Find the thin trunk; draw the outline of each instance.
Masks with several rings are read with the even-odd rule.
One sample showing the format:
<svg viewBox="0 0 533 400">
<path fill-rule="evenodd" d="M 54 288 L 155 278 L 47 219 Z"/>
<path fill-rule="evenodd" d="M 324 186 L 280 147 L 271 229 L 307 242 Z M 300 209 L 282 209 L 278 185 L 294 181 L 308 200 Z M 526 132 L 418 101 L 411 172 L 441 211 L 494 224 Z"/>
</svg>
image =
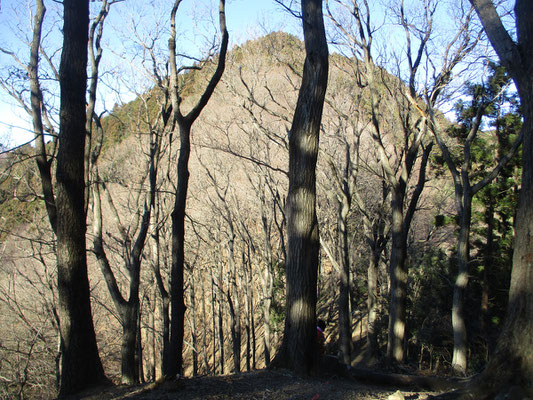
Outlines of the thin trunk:
<svg viewBox="0 0 533 400">
<path fill-rule="evenodd" d="M 245 315 L 246 349 L 246 370 L 249 371 L 251 370 L 251 316 L 253 312 L 251 308 L 251 303 L 250 299 L 251 295 L 250 284 L 250 279 L 249 275 L 248 268 L 250 268 L 247 264 L 246 260 L 243 252 L 243 267 L 245 283 L 244 298 Z"/>
<path fill-rule="evenodd" d="M 228 244 L 229 255 L 228 259 L 229 263 L 229 280 L 227 290 L 227 297 L 230 314 L 230 327 L 233 351 L 233 372 L 236 373 L 240 372 L 241 356 L 241 335 L 240 312 L 240 303 L 239 292 L 237 288 L 237 275 L 234 250 L 234 238 L 233 227 L 230 220 L 230 231 L 231 237 Z"/>
<path fill-rule="evenodd" d="M 489 297 L 490 293 L 489 272 L 492 268 L 495 257 L 494 253 L 495 249 L 494 228 L 495 219 L 494 216 L 494 207 L 493 200 L 489 198 L 489 203 L 485 212 L 485 222 L 487 226 L 486 244 L 485 244 L 483 257 L 484 261 L 482 281 L 482 289 L 480 309 L 481 309 L 480 322 L 481 330 L 483 333 L 488 346 L 490 350 L 489 314 Z"/>
<path fill-rule="evenodd" d="M 225 360 L 224 349 L 225 351 L 223 324 L 223 316 L 222 303 L 219 297 L 218 302 L 218 336 L 219 358 L 219 362 L 220 374 L 225 374 Z"/>
<path fill-rule="evenodd" d="M 206 299 L 205 286 L 201 285 L 202 294 L 201 292 L 202 300 L 201 304 L 203 321 L 202 326 L 203 326 L 202 349 L 202 354 L 206 373 L 209 374 L 211 373 L 211 369 L 209 363 L 207 353 L 207 331 L 208 327 L 207 320 L 206 304 Z M 214 337 L 214 329 L 213 331 L 213 339 Z"/>
<path fill-rule="evenodd" d="M 374 247 L 378 247 L 376 242 L 372 247 L 370 260 L 367 273 L 368 290 L 367 307 L 368 312 L 367 327 L 367 354 L 370 359 L 375 359 L 378 354 L 378 348 L 377 335 L 378 335 L 376 323 L 377 323 L 377 309 L 378 307 L 377 296 L 378 274 L 379 250 Z"/>
<path fill-rule="evenodd" d="M 194 308 L 191 313 L 190 325 L 191 335 L 192 348 L 193 372 L 193 376 L 197 376 L 198 372 L 198 340 L 197 331 L 196 314 Z M 189 302 L 193 307 L 196 303 L 195 286 L 193 277 L 191 277 L 189 284 Z"/>
<path fill-rule="evenodd" d="M 217 325 L 216 324 L 216 309 L 215 311 L 216 298 L 214 288 L 215 284 L 214 283 L 214 277 L 211 280 L 211 304 L 212 326 L 212 332 L 213 337 L 212 342 L 212 357 L 213 373 L 215 376 L 217 367 L 216 360 L 216 344 L 217 346 L 216 334 L 217 330 L 216 329 Z"/>
<path fill-rule="evenodd" d="M 28 74 L 30 82 L 30 94 L 33 128 L 35 136 L 36 161 L 39 171 L 43 195 L 50 224 L 55 234 L 57 227 L 57 212 L 53 188 L 51 168 L 52 159 L 48 159 L 45 142 L 42 118 L 43 98 L 39 80 L 39 54 L 41 38 L 42 25 L 46 9 L 42 0 L 36 1 L 36 9 L 34 19 L 33 36 L 30 48 L 30 62 L 28 66 Z"/>
<path fill-rule="evenodd" d="M 139 310 L 139 316 L 137 322 L 137 331 L 136 354 L 136 363 L 138 372 L 139 382 L 142 384 L 146 383 L 144 369 L 143 356 L 144 358 L 142 342 L 143 344 L 143 339 L 141 327 L 141 315 Z"/>
<path fill-rule="evenodd" d="M 339 332 L 340 350 L 342 354 L 342 361 L 347 365 L 351 365 L 352 339 L 350 301 L 350 273 L 349 250 L 348 239 L 347 218 L 350 208 L 349 195 L 345 187 L 342 199 L 339 203 L 339 215 L 338 219 L 340 240 L 341 242 L 340 249 L 341 259 L 340 280 L 339 296 L 338 300 L 339 324 Z"/>
<path fill-rule="evenodd" d="M 162 316 L 161 321 L 162 326 L 161 331 L 162 350 L 161 351 L 161 375 L 163 376 L 168 367 L 168 359 L 170 355 L 168 347 L 170 339 L 170 300 L 168 292 L 165 287 L 161 273 L 161 265 L 160 250 L 161 246 L 159 229 L 156 229 L 154 236 L 154 245 L 156 256 L 156 261 L 153 269 L 158 291 L 160 295 L 161 299 L 160 311 Z"/>
<path fill-rule="evenodd" d="M 265 365 L 268 367 L 270 365 L 271 357 L 271 343 L 270 320 L 270 314 L 273 292 L 273 254 L 271 241 L 270 228 L 266 215 L 266 206 L 264 196 L 261 199 L 261 210 L 263 231 L 264 235 L 265 257 L 265 265 L 263 270 L 262 279 L 263 314 L 264 335 L 263 336 Z"/>
<path fill-rule="evenodd" d="M 164 373 L 165 377 L 171 379 L 182 372 L 183 366 L 183 350 L 185 306 L 184 301 L 184 284 L 183 280 L 184 268 L 185 224 L 186 206 L 189 178 L 188 166 L 190 154 L 190 141 L 191 127 L 207 104 L 223 74 L 229 37 L 226 27 L 225 10 L 225 0 L 220 0 L 219 7 L 219 22 L 222 38 L 217 67 L 208 84 L 197 103 L 186 116 L 182 114 L 180 108 L 181 101 L 180 86 L 176 61 L 176 13 L 182 0 L 175 0 L 171 15 L 171 34 L 168 42 L 170 73 L 170 89 L 173 112 L 173 120 L 179 128 L 180 148 L 177 169 L 177 180 L 174 207 L 172 213 L 172 257 L 170 279 L 170 300 L 171 304 L 170 313 L 170 341 L 168 347 L 168 354 Z"/>
</svg>

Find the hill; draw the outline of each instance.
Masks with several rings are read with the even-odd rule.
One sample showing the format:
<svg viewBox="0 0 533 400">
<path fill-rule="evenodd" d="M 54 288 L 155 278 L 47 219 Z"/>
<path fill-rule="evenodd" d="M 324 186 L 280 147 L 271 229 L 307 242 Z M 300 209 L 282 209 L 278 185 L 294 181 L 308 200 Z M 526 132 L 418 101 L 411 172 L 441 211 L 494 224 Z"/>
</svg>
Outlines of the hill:
<svg viewBox="0 0 533 400">
<path fill-rule="evenodd" d="M 226 71 L 212 98 L 193 129 L 186 231 L 186 312 L 184 376 L 213 375 L 152 386 L 128 388 L 119 387 L 91 396 L 103 399 L 128 398 L 279 398 L 386 398 L 392 393 L 338 378 L 303 380 L 280 372 L 266 371 L 227 375 L 229 371 L 256 371 L 269 363 L 279 342 L 284 320 L 285 196 L 287 192 L 288 134 L 298 93 L 304 46 L 296 37 L 279 32 L 247 42 L 229 52 Z M 372 117 L 380 117 L 382 143 L 393 170 L 399 175 L 404 162 L 407 133 L 415 133 L 421 118 L 405 98 L 402 81 L 384 72 L 376 90 L 380 97 L 378 115 L 371 115 L 368 86 L 362 77 L 365 68 L 360 61 L 332 53 L 317 172 L 318 208 L 322 244 L 317 314 L 328 322 L 325 347 L 330 355 L 338 352 L 338 314 L 339 268 L 345 248 L 350 268 L 353 358 L 373 366 L 387 346 L 389 273 L 388 269 L 391 229 L 391 190 L 376 145 Z M 157 191 L 147 244 L 142 255 L 138 356 L 140 373 L 148 383 L 161 378 L 162 340 L 167 331 L 169 273 L 171 244 L 170 221 L 174 199 L 179 138 L 176 131 L 159 124 L 159 111 L 168 109 L 164 87 L 155 87 L 132 102 L 114 108 L 103 122 L 103 152 L 90 174 L 87 240 L 94 321 L 106 373 L 116 382 L 120 381 L 121 317 L 114 306 L 94 252 L 94 241 L 99 216 L 94 187 L 100 188 L 103 245 L 119 288 L 126 298 L 130 281 L 129 252 L 139 231 L 149 188 L 148 176 L 154 139 L 160 152 L 157 162 Z M 5 242 L 0 275 L 1 347 L 5 394 L 22 387 L 29 398 L 52 398 L 58 372 L 57 321 L 55 311 L 57 303 L 53 236 L 37 196 L 31 206 L 15 203 L 26 210 L 21 214 L 13 205 L 14 178 L 29 193 L 39 193 L 33 165 L 2 183 L 1 204 L 10 214 L 24 216 L 9 225 L 29 229 L 19 238 L 12 234 Z M 408 363 L 424 373 L 448 373 L 452 332 L 450 318 L 453 273 L 453 208 L 450 187 L 437 160 L 431 158 L 427 180 L 408 235 L 409 292 Z M 202 93 L 214 64 L 209 59 L 202 70 L 182 74 L 184 111 Z M 373 312 L 377 356 L 368 356 L 369 292 L 376 294 Z M 493 290 L 491 324 L 498 326 L 501 312 L 501 286 Z M 412 174 L 405 183 L 408 199 L 414 194 L 421 157 L 417 152 Z M 483 364 L 488 345 L 484 338 L 476 342 L 474 369 Z M 472 321 L 478 321 L 480 303 L 477 291 L 470 297 Z M 484 272 L 479 268 L 472 278 L 481 287 Z M 352 200 L 342 212 L 345 198 Z M 407 398 L 424 398 L 410 392 Z M 498 269 L 492 277 L 505 275 Z"/>
</svg>

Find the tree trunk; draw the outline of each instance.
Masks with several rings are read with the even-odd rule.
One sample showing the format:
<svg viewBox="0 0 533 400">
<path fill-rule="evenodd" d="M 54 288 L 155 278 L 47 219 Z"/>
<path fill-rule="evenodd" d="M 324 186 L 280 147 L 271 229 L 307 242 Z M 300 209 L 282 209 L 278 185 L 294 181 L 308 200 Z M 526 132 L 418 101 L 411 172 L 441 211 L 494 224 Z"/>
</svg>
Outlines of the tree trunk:
<svg viewBox="0 0 533 400">
<path fill-rule="evenodd" d="M 237 287 L 237 275 L 234 250 L 234 241 L 235 235 L 233 232 L 233 225 L 229 220 L 230 232 L 231 237 L 228 244 L 229 278 L 227 289 L 227 297 L 230 314 L 230 326 L 233 354 L 233 373 L 238 373 L 241 369 L 241 333 L 240 300 L 239 291 Z"/>
<path fill-rule="evenodd" d="M 454 341 L 454 345 L 452 363 L 452 367 L 456 373 L 463 375 L 466 373 L 467 365 L 467 357 L 468 347 L 464 305 L 466 297 L 469 275 L 468 267 L 469 259 L 469 241 L 471 218 L 471 208 L 472 198 L 468 184 L 463 186 L 464 190 L 462 198 L 462 209 L 460 213 L 460 227 L 458 245 L 458 267 L 457 276 L 454 287 L 452 313 L 452 322 Z"/>
<path fill-rule="evenodd" d="M 190 327 L 191 335 L 192 349 L 193 373 L 192 371 L 193 376 L 197 376 L 198 372 L 198 338 L 197 331 L 196 314 L 194 308 L 191 313 L 190 320 Z M 189 283 L 189 303 L 194 307 L 196 303 L 196 297 L 195 290 L 194 277 L 191 275 Z"/>
<path fill-rule="evenodd" d="M 262 223 L 264 235 L 265 253 L 265 265 L 263 270 L 262 279 L 263 312 L 263 319 L 264 333 L 263 337 L 264 347 L 264 357 L 266 367 L 270 366 L 271 357 L 271 344 L 270 321 L 270 312 L 273 294 L 273 256 L 272 245 L 270 241 L 270 227 L 267 220 L 266 213 L 266 208 L 264 196 L 261 196 L 261 207 Z"/>
<path fill-rule="evenodd" d="M 60 70 L 60 88 L 61 94 L 60 117 L 60 134 L 56 173 L 57 191 L 57 254 L 60 328 L 62 343 L 62 354 L 60 396 L 71 394 L 92 385 L 106 381 L 102 365 L 99 357 L 91 311 L 89 283 L 87 273 L 87 266 L 85 237 L 86 231 L 84 164 L 85 136 L 85 93 L 87 81 L 87 51 L 89 12 L 87 0 L 72 0 L 64 3 L 64 39 Z"/>
<path fill-rule="evenodd" d="M 342 199 L 339 203 L 339 215 L 338 219 L 340 239 L 341 243 L 340 248 L 341 259 L 340 282 L 338 302 L 339 322 L 339 332 L 340 350 L 342 354 L 342 361 L 347 365 L 351 365 L 352 341 L 350 295 L 350 273 L 349 250 L 348 239 L 347 218 L 350 208 L 350 203 L 348 189 L 344 188 Z"/>
<path fill-rule="evenodd" d="M 207 336 L 208 328 L 206 308 L 206 302 L 205 285 L 201 285 L 201 289 L 202 291 L 201 295 L 202 301 L 201 305 L 203 321 L 203 328 L 202 349 L 202 353 L 206 374 L 210 374 L 211 370 L 208 359 L 207 352 Z M 213 342 L 215 333 L 213 329 Z"/>
<path fill-rule="evenodd" d="M 493 399 L 501 392 L 509 394 L 517 385 L 525 391 L 519 398 L 533 397 L 533 206 L 533 130 L 533 23 L 533 3 L 529 0 L 517 0 L 515 4 L 515 17 L 518 43 L 515 43 L 502 24 L 493 3 L 489 0 L 471 0 L 487 34 L 502 63 L 510 73 L 516 85 L 520 97 L 524 121 L 522 128 L 524 134 L 522 154 L 523 169 L 522 174 L 522 186 L 517 209 L 516 228 L 510 289 L 506 320 L 493 356 L 485 370 L 466 391 L 457 392 L 440 396 L 442 398 L 485 399 Z"/>
<path fill-rule="evenodd" d="M 222 303 L 220 298 L 222 295 L 220 292 L 218 302 L 217 300 L 218 306 L 218 336 L 219 358 L 220 374 L 224 375 L 225 371 L 225 345 L 224 341 L 223 320 L 223 316 Z M 222 286 L 222 279 L 219 275 L 219 281 Z"/>
<path fill-rule="evenodd" d="M 316 163 L 318 152 L 320 127 L 328 76 L 328 52 L 323 19 L 321 0 L 302 0 L 301 5 L 306 55 L 301 86 L 291 129 L 289 133 L 289 187 L 287 199 L 288 254 L 286 270 L 286 316 L 283 340 L 275 360 L 274 365 L 286 367 L 300 374 L 306 375 L 315 371 L 318 365 L 318 354 L 316 330 L 316 312 L 319 242 L 318 225 L 316 213 Z"/>
<path fill-rule="evenodd" d="M 184 317 L 186 309 L 184 301 L 184 259 L 185 215 L 189 176 L 188 164 L 190 155 L 190 134 L 191 126 L 185 123 L 179 123 L 180 141 L 180 146 L 177 170 L 178 175 L 174 207 L 172 213 L 172 258 L 170 280 L 170 296 L 171 302 L 170 313 L 170 341 L 168 347 L 169 352 L 167 369 L 165 375 L 170 378 L 182 373 L 183 353 L 184 323 Z"/>
<path fill-rule="evenodd" d="M 168 347 L 170 340 L 170 301 L 168 292 L 165 287 L 161 273 L 160 264 L 161 264 L 160 255 L 160 233 L 158 228 L 154 235 L 154 249 L 156 256 L 155 263 L 153 267 L 158 291 L 161 297 L 161 303 L 160 308 L 161 316 L 161 339 L 162 343 L 161 358 L 161 374 L 163 377 L 168 368 L 168 359 L 170 355 Z"/>
<path fill-rule="evenodd" d="M 378 300 L 377 296 L 378 276 L 378 269 L 380 254 L 380 250 L 375 248 L 379 245 L 374 241 L 372 246 L 371 256 L 367 273 L 368 290 L 367 307 L 368 312 L 367 333 L 367 353 L 369 360 L 376 359 L 379 347 L 378 346 L 377 336 L 378 334 L 376 326 L 377 320 L 377 316 Z"/>
<path fill-rule="evenodd" d="M 139 382 L 139 377 L 137 360 L 136 356 L 137 352 L 137 346 L 138 306 L 136 307 L 131 304 L 127 304 L 123 308 L 121 315 L 123 332 L 121 347 L 121 381 L 123 384 L 130 385 L 135 384 Z"/>
<path fill-rule="evenodd" d="M 186 116 L 182 114 L 180 108 L 181 101 L 180 86 L 176 61 L 176 13 L 182 0 L 175 0 L 171 15 L 171 36 L 168 43 L 169 51 L 170 79 L 170 88 L 169 88 L 173 111 L 173 121 L 179 126 L 180 148 L 177 169 L 177 181 L 174 206 L 172 213 L 172 257 L 170 279 L 170 337 L 166 367 L 164 374 L 167 379 L 173 378 L 182 371 L 183 363 L 184 317 L 185 313 L 183 274 L 184 270 L 185 220 L 189 176 L 188 165 L 190 154 L 190 139 L 191 127 L 207 104 L 223 74 L 229 37 L 226 27 L 225 10 L 225 0 L 220 0 L 219 7 L 219 24 L 222 37 L 217 67 L 208 84 L 197 103 Z"/>
<path fill-rule="evenodd" d="M 404 195 L 403 190 L 397 188 L 393 188 L 393 199 L 391 203 L 392 213 L 392 243 L 390 267 L 390 277 L 391 281 L 390 296 L 390 305 L 388 335 L 387 358 L 401 364 L 404 360 L 404 344 L 406 325 L 407 278 L 408 278 L 406 263 L 406 232 L 404 232 L 403 213 L 403 207 Z"/>
</svg>

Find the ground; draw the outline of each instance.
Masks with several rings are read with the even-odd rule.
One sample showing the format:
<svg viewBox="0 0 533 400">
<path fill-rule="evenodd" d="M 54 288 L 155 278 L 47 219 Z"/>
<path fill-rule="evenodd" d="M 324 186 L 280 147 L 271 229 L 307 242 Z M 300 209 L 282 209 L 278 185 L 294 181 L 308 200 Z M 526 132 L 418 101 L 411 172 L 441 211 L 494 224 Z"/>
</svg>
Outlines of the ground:
<svg viewBox="0 0 533 400">
<path fill-rule="evenodd" d="M 179 379 L 174 381 L 133 387 L 117 386 L 96 391 L 77 398 L 84 400 L 168 400 L 172 399 L 187 400 L 227 400 L 231 399 L 292 400 L 325 400 L 329 399 L 358 400 L 376 400 L 380 399 L 401 400 L 424 400 L 428 398 L 429 392 L 419 392 L 414 388 L 408 389 L 404 388 L 398 393 L 398 388 L 390 387 L 382 387 L 367 385 L 354 379 L 335 377 L 297 378 L 288 371 L 278 370 L 262 370 L 232 375 L 220 376 L 209 376 Z"/>
</svg>

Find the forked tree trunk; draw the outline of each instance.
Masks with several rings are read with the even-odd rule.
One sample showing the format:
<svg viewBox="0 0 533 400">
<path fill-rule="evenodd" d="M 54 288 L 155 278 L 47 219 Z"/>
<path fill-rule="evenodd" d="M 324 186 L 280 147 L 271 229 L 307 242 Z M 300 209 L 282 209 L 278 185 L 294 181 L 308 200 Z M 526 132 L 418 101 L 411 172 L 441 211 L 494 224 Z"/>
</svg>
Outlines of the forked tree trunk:
<svg viewBox="0 0 533 400">
<path fill-rule="evenodd" d="M 316 213 L 316 166 L 319 144 L 319 134 L 328 76 L 328 52 L 322 12 L 322 0 L 302 0 L 301 6 L 306 56 L 301 86 L 291 129 L 289 133 L 289 185 L 287 207 L 288 253 L 286 271 L 286 311 L 283 341 L 272 365 L 286 367 L 300 374 L 306 375 L 315 371 L 318 366 L 318 351 L 316 329 L 316 312 L 319 241 L 318 225 Z"/>
<path fill-rule="evenodd" d="M 183 115 L 180 109 L 181 100 L 180 86 L 176 61 L 176 13 L 182 0 L 175 0 L 171 15 L 171 35 L 168 46 L 169 50 L 170 80 L 169 92 L 172 102 L 173 120 L 179 128 L 180 148 L 177 169 L 177 180 L 174 207 L 171 215 L 172 219 L 172 257 L 170 279 L 170 334 L 164 374 L 167 379 L 172 379 L 183 370 L 184 317 L 185 313 L 184 292 L 185 226 L 186 205 L 189 177 L 188 165 L 190 154 L 190 137 L 192 125 L 197 119 L 207 104 L 223 74 L 229 37 L 226 27 L 225 10 L 225 0 L 220 0 L 219 7 L 219 23 L 222 37 L 217 67 L 199 100 L 189 113 Z"/>
</svg>

